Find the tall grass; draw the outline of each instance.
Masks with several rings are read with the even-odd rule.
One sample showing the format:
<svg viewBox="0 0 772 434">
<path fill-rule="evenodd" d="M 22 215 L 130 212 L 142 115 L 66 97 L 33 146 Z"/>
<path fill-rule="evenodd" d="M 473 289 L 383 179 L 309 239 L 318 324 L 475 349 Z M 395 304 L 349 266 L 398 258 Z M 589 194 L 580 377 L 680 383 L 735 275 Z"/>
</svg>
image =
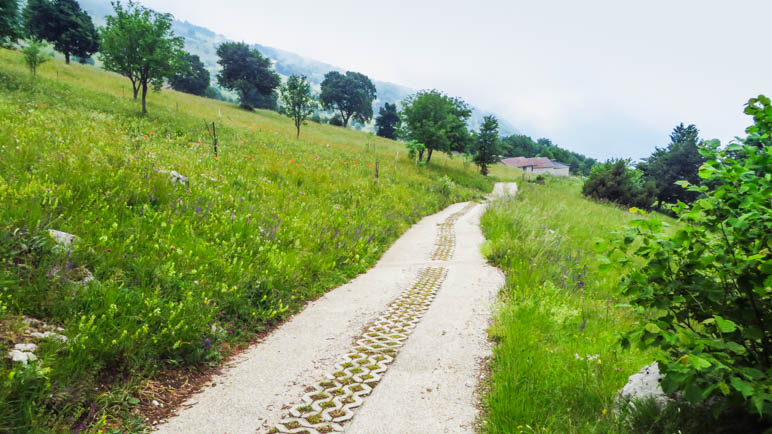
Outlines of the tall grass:
<svg viewBox="0 0 772 434">
<path fill-rule="evenodd" d="M 227 104 L 166 90 L 149 98 L 149 115 L 141 117 L 123 78 L 89 67 L 48 62 L 34 80 L 25 73 L 20 54 L 0 49 L 0 309 L 0 354 L 14 343 L 25 341 L 22 314 L 63 327 L 68 342 L 40 341 L 39 363 L 26 365 L 0 360 L 0 432 L 137 426 L 131 409 L 137 402 L 123 384 L 137 384 L 164 367 L 218 362 L 222 342 L 240 342 L 302 307 L 304 302 L 366 270 L 402 232 L 418 219 L 456 201 L 472 199 L 491 189 L 493 181 L 456 161 L 440 157 L 433 166 L 421 167 L 407 161 L 399 143 L 336 127 L 314 124 L 304 127 L 296 141 L 291 121 L 271 112 L 246 112 Z M 51 228 L 78 235 L 79 241 L 68 249 L 56 249 L 46 232 Z M 220 155 L 215 159 L 203 122 L 217 122 Z M 168 170 L 188 176 L 188 184 L 172 183 Z M 75 283 L 87 270 L 97 279 L 85 286 Z M 381 167 L 378 182 L 374 179 L 376 157 Z"/>
<path fill-rule="evenodd" d="M 620 208 L 584 200 L 580 193 L 581 181 L 548 177 L 545 185 L 522 183 L 517 197 L 494 202 L 482 217 L 483 232 L 488 240 L 484 246 L 485 255 L 506 273 L 507 281 L 490 335 L 496 342 L 486 403 L 485 429 L 492 433 L 536 432 L 541 433 L 608 432 L 621 430 L 612 417 L 613 397 L 630 376 L 651 361 L 652 355 L 635 350 L 621 352 L 616 343 L 617 333 L 630 327 L 636 318 L 618 295 L 619 272 L 599 274 L 593 246 L 595 239 L 605 237 L 634 217 Z"/>
</svg>

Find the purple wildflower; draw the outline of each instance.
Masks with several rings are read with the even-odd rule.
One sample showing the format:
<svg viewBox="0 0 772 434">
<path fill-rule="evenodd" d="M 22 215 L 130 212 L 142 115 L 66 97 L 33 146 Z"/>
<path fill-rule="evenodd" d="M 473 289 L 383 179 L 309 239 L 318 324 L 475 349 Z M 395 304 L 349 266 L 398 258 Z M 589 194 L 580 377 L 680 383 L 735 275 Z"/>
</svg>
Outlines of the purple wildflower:
<svg viewBox="0 0 772 434">
<path fill-rule="evenodd" d="M 211 342 L 210 338 L 206 338 L 203 343 L 204 349 L 205 350 L 209 350 L 211 346 Z"/>
</svg>

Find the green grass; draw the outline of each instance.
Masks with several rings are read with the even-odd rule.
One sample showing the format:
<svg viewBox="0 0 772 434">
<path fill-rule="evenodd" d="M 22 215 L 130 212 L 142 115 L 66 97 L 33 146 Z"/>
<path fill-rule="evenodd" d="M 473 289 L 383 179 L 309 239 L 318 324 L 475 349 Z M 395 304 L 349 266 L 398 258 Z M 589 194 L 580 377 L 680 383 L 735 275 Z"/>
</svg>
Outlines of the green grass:
<svg viewBox="0 0 772 434">
<path fill-rule="evenodd" d="M 0 354 L 21 339 L 23 314 L 63 327 L 68 342 L 40 342 L 39 363 L 27 366 L 0 359 L 0 431 L 66 431 L 81 427 L 140 430 L 135 395 L 160 369 L 218 363 L 223 345 L 244 342 L 331 288 L 371 267 L 384 250 L 415 221 L 456 201 L 474 199 L 491 190 L 495 179 L 482 177 L 461 162 L 439 154 L 427 168 L 408 162 L 402 144 L 345 129 L 310 123 L 296 141 L 291 120 L 269 111 L 245 112 L 229 104 L 166 90 L 149 95 L 148 116 L 140 116 L 138 102 L 131 99 L 128 80 L 92 67 L 49 61 L 32 81 L 18 53 L 0 49 L 0 341 Z M 68 251 L 54 249 L 47 230 L 53 228 L 78 235 L 80 241 Z M 215 158 L 203 123 L 216 121 L 221 153 Z M 98 280 L 82 287 L 61 277 L 81 274 L 86 267 Z M 189 178 L 189 185 L 173 184 L 161 170 L 175 170 Z M 497 168 L 500 177 L 514 176 L 515 172 Z M 380 164 L 380 178 L 374 182 L 375 160 Z"/>
<path fill-rule="evenodd" d="M 492 433 L 538 432 L 570 433 L 626 431 L 612 417 L 613 397 L 626 383 L 628 377 L 652 361 L 652 355 L 635 350 L 622 352 L 617 345 L 617 333 L 629 329 L 637 319 L 618 294 L 619 270 L 599 275 L 593 246 L 595 239 L 609 236 L 616 229 L 620 229 L 635 216 L 619 208 L 586 200 L 580 195 L 581 181 L 548 177 L 545 184 L 521 183 L 516 198 L 494 201 L 482 218 L 483 232 L 488 240 L 483 248 L 488 259 L 504 270 L 507 279 L 495 321 L 490 330 L 491 337 L 497 342 L 491 367 L 490 383 L 486 398 L 485 430 Z"/>
</svg>

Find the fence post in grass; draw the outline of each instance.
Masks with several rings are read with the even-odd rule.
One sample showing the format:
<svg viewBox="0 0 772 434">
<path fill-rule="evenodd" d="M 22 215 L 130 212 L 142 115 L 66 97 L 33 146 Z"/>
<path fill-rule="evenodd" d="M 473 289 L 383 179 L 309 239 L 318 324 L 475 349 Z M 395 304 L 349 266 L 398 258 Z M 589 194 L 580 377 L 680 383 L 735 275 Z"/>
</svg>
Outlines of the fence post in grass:
<svg viewBox="0 0 772 434">
<path fill-rule="evenodd" d="M 218 155 L 218 142 L 216 133 L 216 129 L 215 122 L 212 122 L 211 129 L 211 131 L 208 124 L 209 123 L 205 123 L 205 126 L 213 142 L 213 147 L 214 155 L 217 159 Z"/>
<path fill-rule="evenodd" d="M 376 155 L 375 166 L 375 184 L 378 184 L 379 178 L 379 160 L 377 156 Z"/>
</svg>

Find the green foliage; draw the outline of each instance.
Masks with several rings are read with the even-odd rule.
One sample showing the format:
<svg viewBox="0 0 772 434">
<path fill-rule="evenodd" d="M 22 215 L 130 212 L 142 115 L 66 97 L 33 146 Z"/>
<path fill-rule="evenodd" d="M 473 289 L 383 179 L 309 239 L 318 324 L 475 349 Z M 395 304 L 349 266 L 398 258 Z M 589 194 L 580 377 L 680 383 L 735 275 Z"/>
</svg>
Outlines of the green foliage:
<svg viewBox="0 0 772 434">
<path fill-rule="evenodd" d="M 24 12 L 24 17 L 30 37 L 40 40 L 44 40 L 53 44 L 55 50 L 64 54 L 66 63 L 69 64 L 71 54 L 83 58 L 88 58 L 99 49 L 99 35 L 89 14 L 82 10 L 76 0 L 30 0 Z"/>
<path fill-rule="evenodd" d="M 253 99 L 273 96 L 275 102 L 275 96 L 274 92 L 281 82 L 279 77 L 273 69 L 271 60 L 263 55 L 256 49 L 251 49 L 246 43 L 226 42 L 218 46 L 217 51 L 219 58 L 217 63 L 221 65 L 222 69 L 217 77 L 217 81 L 223 88 L 238 92 L 242 108 L 250 110 L 254 107 L 249 101 Z"/>
<path fill-rule="evenodd" d="M 136 389 L 163 369 L 176 366 L 185 369 L 218 362 L 231 346 L 242 345 L 325 292 L 371 267 L 388 246 L 417 220 L 456 201 L 469 200 L 491 190 L 493 182 L 451 160 L 433 167 L 417 167 L 403 157 L 390 164 L 402 144 L 349 130 L 316 124 L 304 126 L 304 138 L 295 139 L 295 126 L 285 117 L 272 112 L 248 113 L 229 104 L 175 92 L 149 95 L 150 115 L 140 116 L 132 100 L 121 97 L 122 79 L 98 69 L 72 65 L 57 79 L 47 67 L 39 71 L 36 84 L 27 79 L 21 54 L 0 49 L 0 205 L 0 354 L 10 340 L 6 324 L 18 324 L 24 314 L 64 328 L 68 342 L 41 342 L 38 363 L 25 367 L 6 360 L 0 363 L 0 431 L 70 432 L 86 419 L 86 431 L 114 428 L 137 433 L 120 415 L 137 411 L 126 400 L 147 396 Z M 223 115 L 216 125 L 221 146 L 218 159 L 213 159 L 209 137 L 202 124 L 220 110 Z M 68 251 L 54 249 L 47 230 L 64 230 L 81 238 Z M 162 170 L 175 170 L 188 177 L 188 185 L 174 184 Z M 381 165 L 378 185 L 372 183 L 372 157 L 389 162 Z M 97 279 L 85 286 L 73 281 L 82 278 L 87 268 Z M 377 143 L 377 149 L 365 148 L 365 140 Z M 93 402 L 94 417 L 87 420 Z"/>
<path fill-rule="evenodd" d="M 305 121 L 314 111 L 317 106 L 316 101 L 311 93 L 311 87 L 305 76 L 291 75 L 286 84 L 281 88 L 280 95 L 283 105 L 282 112 L 292 118 L 297 131 L 297 136 L 299 139 L 300 127 Z"/>
<path fill-rule="evenodd" d="M 22 37 L 19 9 L 19 4 L 18 0 L 0 0 L 0 46 L 15 42 Z"/>
<path fill-rule="evenodd" d="M 26 64 L 33 76 L 35 76 L 37 72 L 37 68 L 42 64 L 50 60 L 50 57 L 42 50 L 45 47 L 44 43 L 32 40 L 23 50 L 24 58 Z"/>
<path fill-rule="evenodd" d="M 379 115 L 376 119 L 376 130 L 378 136 L 392 139 L 396 139 L 396 133 L 399 127 L 400 120 L 396 104 L 385 103 L 383 107 L 380 108 Z"/>
<path fill-rule="evenodd" d="M 325 76 L 321 84 L 320 102 L 325 109 L 338 111 L 342 121 L 342 126 L 347 127 L 351 117 L 358 121 L 364 123 L 372 119 L 373 113 L 372 104 L 377 95 L 376 87 L 366 75 L 360 73 L 348 71 L 344 75 L 336 71 L 330 71 Z"/>
<path fill-rule="evenodd" d="M 479 133 L 476 137 L 476 142 L 473 148 L 473 160 L 480 169 L 482 175 L 488 176 L 488 166 L 496 163 L 500 161 L 500 142 L 498 130 L 498 121 L 494 116 L 490 115 L 485 117 Z"/>
<path fill-rule="evenodd" d="M 502 151 L 503 155 L 511 157 L 517 156 L 529 158 L 538 157 L 546 157 L 563 163 L 569 165 L 571 174 L 588 176 L 592 167 L 598 163 L 595 159 L 587 157 L 581 154 L 569 151 L 561 148 L 553 144 L 548 138 L 541 138 L 534 142 L 529 136 L 523 135 L 513 135 L 502 139 Z"/>
<path fill-rule="evenodd" d="M 744 112 L 754 116 L 755 124 L 747 129 L 748 138 L 720 150 L 716 141 L 700 146 L 700 153 L 708 160 L 699 170 L 699 176 L 706 182 L 698 186 L 680 180 L 677 185 L 700 195 L 691 207 L 679 201 L 674 210 L 686 225 L 671 236 L 662 235 L 663 224 L 654 218 L 636 220 L 623 238 L 616 240 L 611 252 L 619 251 L 645 261 L 645 265 L 629 273 L 624 279 L 624 292 L 633 305 L 645 310 L 645 315 L 639 327 L 626 335 L 624 343 L 637 342 L 641 347 L 661 348 L 660 369 L 664 374 L 663 387 L 666 392 L 681 391 L 688 400 L 694 402 L 709 400 L 717 414 L 728 408 L 743 407 L 770 422 L 772 414 L 772 285 L 772 238 L 772 178 L 772 160 L 769 151 L 772 140 L 772 107 L 768 98 L 761 96 L 750 100 Z M 621 263 L 629 262 L 628 255 L 611 256 Z"/>
<path fill-rule="evenodd" d="M 604 200 L 630 207 L 650 208 L 655 199 L 654 195 L 655 191 L 652 183 L 646 181 L 641 172 L 629 167 L 629 160 L 611 160 L 605 163 L 594 165 L 588 178 L 584 183 L 582 190 L 582 194 L 597 200 Z"/>
<path fill-rule="evenodd" d="M 203 96 L 210 87 L 210 75 L 204 64 L 200 60 L 199 56 L 188 53 L 184 53 L 183 60 L 185 64 L 184 69 L 179 71 L 169 78 L 169 82 L 172 88 L 178 91 Z"/>
<path fill-rule="evenodd" d="M 146 113 L 146 96 L 149 85 L 159 91 L 164 81 L 173 76 L 184 68 L 183 38 L 175 36 L 171 28 L 172 15 L 168 14 L 160 14 L 130 0 L 125 9 L 120 0 L 113 2 L 114 14 L 106 17 L 106 25 L 101 31 L 101 57 L 105 69 L 118 73 L 130 79 L 135 100 L 141 88 L 142 94 L 142 113 Z"/>
<path fill-rule="evenodd" d="M 449 154 L 454 151 L 463 153 L 467 151 L 472 139 L 466 125 L 466 121 L 472 112 L 463 100 L 450 97 L 437 90 L 425 90 L 410 96 L 402 102 L 403 109 L 400 115 L 402 122 L 402 127 L 399 135 L 404 138 L 425 144 L 427 151 L 427 164 L 431 159 L 434 150 L 445 152 Z M 419 152 L 419 161 L 423 160 L 423 152 Z"/>
<path fill-rule="evenodd" d="M 344 126 L 344 123 L 342 117 L 337 113 L 331 117 L 328 121 L 330 125 L 337 126 Z"/>
<path fill-rule="evenodd" d="M 584 199 L 579 193 L 582 184 L 576 179 L 547 177 L 544 184 L 527 183 L 519 184 L 516 198 L 497 200 L 491 204 L 481 218 L 482 229 L 487 241 L 481 249 L 487 258 L 506 274 L 506 285 L 502 290 L 494 322 L 488 332 L 496 343 L 491 364 L 490 386 L 485 397 L 485 433 L 591 433 L 629 432 L 617 429 L 613 414 L 614 396 L 631 375 L 650 362 L 652 353 L 637 350 L 618 356 L 617 334 L 629 328 L 637 319 L 619 295 L 617 287 L 621 271 L 602 274 L 595 271 L 599 263 L 593 250 L 594 240 L 607 234 L 611 229 L 624 226 L 633 216 L 620 208 Z"/>
<path fill-rule="evenodd" d="M 655 152 L 642 163 L 637 165 L 647 179 L 654 183 L 656 190 L 656 198 L 659 205 L 665 203 L 674 204 L 679 201 L 691 204 L 697 197 L 697 192 L 690 191 L 675 184 L 676 181 L 683 180 L 693 184 L 699 184 L 701 181 L 698 175 L 698 169 L 705 162 L 705 158 L 701 155 L 698 149 L 699 141 L 697 128 L 693 125 L 686 127 L 682 124 L 676 127 L 671 135 L 671 142 L 667 148 L 656 148 Z"/>
<path fill-rule="evenodd" d="M 422 143 L 418 142 L 411 140 L 405 143 L 405 145 L 408 150 L 408 157 L 411 161 L 415 161 L 418 156 L 424 154 L 422 153 L 426 150 L 426 146 Z"/>
</svg>

